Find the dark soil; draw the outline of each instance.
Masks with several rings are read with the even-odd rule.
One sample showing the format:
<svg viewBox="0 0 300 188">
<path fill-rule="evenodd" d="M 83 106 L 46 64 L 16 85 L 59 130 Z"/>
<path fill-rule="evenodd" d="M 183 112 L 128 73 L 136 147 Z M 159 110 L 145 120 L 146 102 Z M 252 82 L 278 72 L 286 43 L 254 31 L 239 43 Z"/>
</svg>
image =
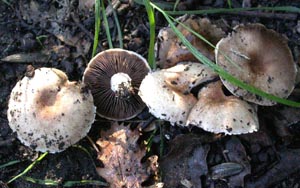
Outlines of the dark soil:
<svg viewBox="0 0 300 188">
<path fill-rule="evenodd" d="M 6 113 L 10 92 L 18 80 L 22 78 L 28 65 L 32 65 L 36 68 L 41 67 L 54 67 L 65 71 L 71 80 L 81 80 L 84 70 L 91 57 L 92 51 L 95 16 L 91 4 L 93 0 L 84 1 L 70 0 L 37 0 L 9 1 L 1 0 L 0 5 L 0 60 L 0 112 L 0 166 L 17 160 L 17 163 L 0 169 L 0 187 L 47 187 L 49 186 L 35 184 L 20 178 L 7 185 L 5 183 L 21 172 L 38 157 L 38 153 L 21 144 L 9 127 Z M 260 132 L 252 134 L 232 137 L 221 135 L 218 139 L 202 138 L 183 150 L 189 152 L 193 151 L 199 141 L 204 144 L 206 153 L 202 158 L 206 159 L 208 167 L 230 160 L 239 155 L 245 156 L 249 164 L 247 169 L 252 172 L 237 176 L 240 180 L 245 177 L 245 187 L 296 187 L 300 186 L 300 127 L 300 113 L 298 109 L 277 105 L 273 107 L 259 107 Z M 77 145 L 57 154 L 50 154 L 25 175 L 37 179 L 51 179 L 60 182 L 62 186 L 65 181 L 94 180 L 106 181 L 97 174 L 95 167 L 101 167 L 102 163 L 97 160 L 97 153 L 88 139 L 84 138 Z M 265 14 L 261 12 L 242 12 L 233 14 L 226 14 L 204 15 L 223 28 L 225 32 L 230 32 L 235 25 L 242 23 L 260 23 L 287 37 L 295 60 L 298 61 L 300 42 L 300 29 L 299 14 L 279 12 Z M 118 1 L 114 1 L 123 33 L 124 48 L 138 53 L 147 58 L 149 36 L 149 26 L 146 12 L 143 6 L 127 0 Z M 184 129 L 164 123 L 161 130 L 156 132 L 151 153 L 159 155 L 161 141 L 165 142 L 165 155 L 172 147 L 174 152 L 174 144 L 178 144 L 178 140 L 173 140 L 177 135 L 190 135 L 190 130 Z M 228 8 L 227 2 L 222 0 L 188 0 L 179 2 L 178 9 L 183 10 L 188 10 L 204 8 Z M 240 186 L 236 179 L 228 178 L 213 180 L 201 175 L 201 185 L 197 187 L 231 187 L 235 185 Z M 252 7 L 265 6 L 291 6 L 300 7 L 300 1 L 261 0 L 243 1 L 250 2 Z M 89 134 L 94 142 L 99 138 L 100 128 L 110 123 L 98 117 Z M 112 35 L 114 46 L 118 47 L 117 31 L 111 13 L 108 20 Z M 98 52 L 108 48 L 103 26 L 99 38 Z M 27 55 L 22 61 L 2 59 L 10 55 L 22 53 Z M 161 14 L 156 14 L 157 25 L 156 30 L 168 25 Z M 194 127 L 191 132 L 197 135 L 212 135 Z M 291 99 L 299 101 L 300 97 L 298 86 L 292 95 Z M 242 7 L 242 0 L 232 0 L 232 7 Z M 148 120 L 150 115 L 145 112 L 136 119 Z M 238 152 L 233 156 L 224 156 L 225 150 Z M 183 155 L 173 156 L 172 160 L 180 160 Z M 160 131 L 166 136 L 163 141 L 160 137 Z M 80 187 L 101 187 L 93 184 Z M 232 144 L 243 149 L 231 148 Z M 167 1 L 168 5 L 175 1 Z M 181 141 L 180 144 L 188 144 Z"/>
</svg>

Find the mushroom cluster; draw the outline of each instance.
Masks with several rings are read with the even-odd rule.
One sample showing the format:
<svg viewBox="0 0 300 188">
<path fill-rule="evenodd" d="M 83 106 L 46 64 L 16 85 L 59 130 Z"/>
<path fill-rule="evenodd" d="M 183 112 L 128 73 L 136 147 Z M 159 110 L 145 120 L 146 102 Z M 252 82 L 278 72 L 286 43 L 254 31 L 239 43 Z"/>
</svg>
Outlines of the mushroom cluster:
<svg viewBox="0 0 300 188">
<path fill-rule="evenodd" d="M 74 144 L 84 137 L 90 129 L 95 117 L 96 112 L 93 102 L 93 98 L 91 94 L 81 83 L 69 81 L 65 73 L 55 68 L 40 68 L 29 72 L 28 71 L 25 77 L 16 84 L 11 93 L 8 106 L 7 116 L 9 121 L 9 125 L 13 131 L 17 133 L 17 137 L 21 142 L 37 151 L 54 153 L 62 151 Z"/>
<path fill-rule="evenodd" d="M 179 40 L 169 27 L 161 30 L 158 37 L 157 48 L 157 64 L 164 69 L 149 73 L 142 82 L 139 94 L 148 107 L 150 112 L 158 118 L 169 121 L 172 125 L 177 124 L 177 125 L 186 126 L 190 125 L 199 127 L 209 132 L 231 134 L 239 134 L 250 133 L 258 130 L 259 126 L 257 111 L 257 105 L 263 105 L 268 106 L 277 104 L 275 102 L 258 96 L 231 84 L 230 82 L 221 77 L 221 81 L 215 81 L 218 76 L 210 70 L 205 68 L 202 64 L 188 61 L 195 61 L 195 57 L 183 46 L 179 44 Z M 216 63 L 226 71 L 242 81 L 263 91 L 282 98 L 287 98 L 293 90 L 295 83 L 297 71 L 291 52 L 284 37 L 260 24 L 237 25 L 231 34 L 226 37 L 222 36 L 223 32 L 219 31 L 215 37 L 218 41 L 212 39 L 212 44 L 217 44 L 214 53 Z M 218 32 L 217 26 L 212 26 L 207 19 L 201 19 L 194 17 L 182 17 L 184 24 L 204 36 L 208 32 L 200 33 L 210 28 L 212 34 Z M 203 42 L 179 25 L 177 27 L 192 44 L 202 53 L 214 61 L 209 50 L 203 50 Z M 201 83 L 201 87 L 196 98 L 190 91 Z M 228 90 L 232 95 L 228 94 L 224 95 L 224 90 Z M 152 91 L 158 95 L 154 97 L 149 91 Z"/>
<path fill-rule="evenodd" d="M 139 94 L 142 99 L 147 105 L 151 113 L 158 118 L 169 121 L 171 124 L 175 124 L 185 126 L 187 117 L 192 107 L 196 104 L 197 100 L 190 92 L 193 87 L 199 84 L 214 78 L 217 75 L 211 71 L 207 66 L 197 63 L 191 62 L 187 62 L 175 66 L 168 69 L 162 69 L 162 70 L 149 73 L 143 80 L 140 86 L 139 90 Z"/>
</svg>

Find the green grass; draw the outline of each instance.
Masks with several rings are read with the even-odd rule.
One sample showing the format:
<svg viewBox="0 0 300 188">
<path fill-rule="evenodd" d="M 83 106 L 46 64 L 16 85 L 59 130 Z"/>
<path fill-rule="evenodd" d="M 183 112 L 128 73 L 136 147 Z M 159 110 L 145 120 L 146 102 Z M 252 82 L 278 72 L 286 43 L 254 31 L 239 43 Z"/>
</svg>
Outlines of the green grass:
<svg viewBox="0 0 300 188">
<path fill-rule="evenodd" d="M 277 7 L 261 7 L 243 8 L 230 8 L 232 9 L 226 8 L 220 8 L 199 10 L 185 11 L 164 11 L 161 9 L 163 12 L 169 15 L 174 15 L 193 14 L 214 14 L 227 13 L 231 13 L 245 11 L 280 11 L 287 12 L 300 13 L 300 8 L 291 6 L 281 6 Z M 152 3 L 152 5 L 154 5 L 158 7 L 157 5 Z"/>
<path fill-rule="evenodd" d="M 231 9 L 232 9 L 232 1 L 231 0 L 227 0 L 228 7 Z"/>
<path fill-rule="evenodd" d="M 19 160 L 13 160 L 15 161 L 10 161 L 4 164 L 0 165 L 0 169 L 10 166 L 12 166 L 12 165 L 22 162 Z"/>
<path fill-rule="evenodd" d="M 144 0 L 144 5 L 146 9 L 148 17 L 148 19 L 150 27 L 150 38 L 148 50 L 148 61 L 149 65 L 153 70 L 155 67 L 155 56 L 154 52 L 155 38 L 156 38 L 155 33 L 155 20 L 154 11 L 150 4 L 151 3 L 147 0 Z"/>
<path fill-rule="evenodd" d="M 113 45 L 111 35 L 109 26 L 108 21 L 106 14 L 106 9 L 104 5 L 104 1 L 102 0 L 101 3 L 101 10 L 104 24 L 106 35 L 108 44 L 110 49 L 114 48 Z"/>
<path fill-rule="evenodd" d="M 10 180 L 6 183 L 8 184 L 12 182 L 21 177 L 31 170 L 35 165 L 43 159 L 44 159 L 45 156 L 47 156 L 48 152 L 46 152 L 44 153 L 37 158 L 39 159 L 37 159 L 32 163 L 21 173 L 14 177 Z"/>
<path fill-rule="evenodd" d="M 123 36 L 121 28 L 117 14 L 115 10 L 112 5 L 111 0 L 108 0 L 110 6 L 112 7 L 113 15 L 116 26 L 118 34 L 119 48 L 123 48 Z"/>
<path fill-rule="evenodd" d="M 100 0 L 95 0 L 95 29 L 93 45 L 92 57 L 94 57 L 95 56 L 97 52 L 98 42 L 100 31 L 100 26 L 101 22 L 100 15 L 100 10 L 101 6 L 100 4 Z"/>
<path fill-rule="evenodd" d="M 4 3 L 9 6 L 11 6 L 11 3 L 7 0 L 1 0 L 2 2 L 3 3 Z"/>
<path fill-rule="evenodd" d="M 48 179 L 38 179 L 26 176 L 23 176 L 22 179 L 24 179 L 26 181 L 36 184 L 51 186 L 71 187 L 72 187 L 88 185 L 95 185 L 104 186 L 108 186 L 108 184 L 104 182 L 97 180 L 89 180 L 71 181 L 66 181 L 62 183 L 59 181 Z"/>
</svg>

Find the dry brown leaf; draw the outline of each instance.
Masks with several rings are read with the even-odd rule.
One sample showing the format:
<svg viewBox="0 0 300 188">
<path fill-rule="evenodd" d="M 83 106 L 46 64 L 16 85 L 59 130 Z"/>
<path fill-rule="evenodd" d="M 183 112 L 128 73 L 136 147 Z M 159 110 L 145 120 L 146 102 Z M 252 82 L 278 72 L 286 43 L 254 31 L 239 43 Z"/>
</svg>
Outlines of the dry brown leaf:
<svg viewBox="0 0 300 188">
<path fill-rule="evenodd" d="M 101 132 L 101 138 L 98 139 L 96 143 L 101 147 L 101 151 L 98 155 L 98 159 L 102 161 L 104 165 L 104 168 L 98 168 L 97 170 L 98 174 L 107 180 L 111 188 L 119 188 L 123 187 L 130 188 L 137 188 L 142 187 L 141 183 L 148 179 L 157 169 L 157 157 L 151 157 L 146 163 L 141 163 L 142 158 L 145 156 L 146 152 L 145 148 L 141 148 L 137 143 L 140 134 L 138 130 L 130 130 L 129 126 L 120 125 L 116 122 L 111 125 L 111 128 L 105 132 Z"/>
</svg>

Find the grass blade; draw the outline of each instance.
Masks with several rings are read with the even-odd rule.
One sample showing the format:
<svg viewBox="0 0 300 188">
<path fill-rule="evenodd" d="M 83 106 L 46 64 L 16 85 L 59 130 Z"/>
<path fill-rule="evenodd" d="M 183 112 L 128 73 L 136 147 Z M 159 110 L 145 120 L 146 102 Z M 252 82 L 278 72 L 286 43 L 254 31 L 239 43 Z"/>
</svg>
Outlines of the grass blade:
<svg viewBox="0 0 300 188">
<path fill-rule="evenodd" d="M 211 43 L 204 37 L 198 33 L 187 26 L 183 24 L 183 23 L 172 17 L 169 17 L 175 22 L 176 22 L 183 27 L 188 31 L 195 35 L 196 36 L 207 44 L 211 47 L 215 49 L 216 49 L 216 46 Z M 221 54 L 225 56 L 226 60 L 230 61 L 228 62 L 230 63 L 238 69 L 238 70 L 242 71 L 244 70 L 231 59 L 226 55 L 222 52 L 220 51 Z"/>
<path fill-rule="evenodd" d="M 13 160 L 15 161 L 10 161 L 2 165 L 0 165 L 0 169 L 3 168 L 16 164 L 22 162 L 19 160 Z"/>
<path fill-rule="evenodd" d="M 232 1 L 231 0 L 227 0 L 228 7 L 231 9 L 232 9 Z"/>
<path fill-rule="evenodd" d="M 146 9 L 148 17 L 150 29 L 150 39 L 148 51 L 148 61 L 149 65 L 153 70 L 155 67 L 155 56 L 154 52 L 155 38 L 155 20 L 154 11 L 150 4 L 149 0 L 144 0 L 144 5 Z"/>
<path fill-rule="evenodd" d="M 27 167 L 24 171 L 13 178 L 6 183 L 8 184 L 19 178 L 24 175 L 29 171 L 39 162 L 46 156 L 47 156 L 48 152 L 43 153 L 38 159 L 37 159 Z"/>
<path fill-rule="evenodd" d="M 180 1 L 181 0 L 176 0 L 175 5 L 174 3 L 173 11 L 176 11 L 176 9 Z"/>
<path fill-rule="evenodd" d="M 103 19 L 105 29 L 106 33 L 106 35 L 109 47 L 111 50 L 113 47 L 112 40 L 110 32 L 110 30 L 107 17 L 106 14 L 106 10 L 104 4 L 104 0 L 102 0 L 101 3 L 101 8 Z"/>
<path fill-rule="evenodd" d="M 107 186 L 108 186 L 108 184 L 104 182 L 96 180 L 82 180 L 78 181 L 68 181 L 63 184 L 63 187 L 72 187 L 76 186 L 91 185 Z"/>
<path fill-rule="evenodd" d="M 61 185 L 63 187 L 71 187 L 87 185 L 93 185 L 108 186 L 108 184 L 104 182 L 97 180 L 87 180 L 71 181 L 67 181 L 62 184 L 61 182 L 49 179 L 41 180 L 43 179 L 38 179 L 26 176 L 23 176 L 22 179 L 24 179 L 26 181 L 36 184 L 51 186 L 59 186 Z"/>
<path fill-rule="evenodd" d="M 112 8 L 112 11 L 113 15 L 117 30 L 118 34 L 119 46 L 119 48 L 123 48 L 123 36 L 120 25 L 118 17 L 116 12 L 112 5 L 111 0 L 108 0 L 109 4 L 109 6 L 113 7 Z"/>
<path fill-rule="evenodd" d="M 164 11 L 166 14 L 171 15 L 175 15 L 192 14 L 212 14 L 225 13 L 229 13 L 245 11 L 256 11 L 260 10 L 271 11 L 278 11 L 289 12 L 300 13 L 300 8 L 291 6 L 280 6 L 278 7 L 261 7 L 243 8 L 230 8 L 232 9 L 224 8 L 218 8 L 206 10 L 201 10 L 183 11 Z"/>
<path fill-rule="evenodd" d="M 100 30 L 100 0 L 95 0 L 95 30 L 94 39 L 93 46 L 92 57 L 94 57 L 97 51 L 98 41 Z"/>
<path fill-rule="evenodd" d="M 233 84 L 237 86 L 250 92 L 260 96 L 277 102 L 283 104 L 294 107 L 300 107 L 300 103 L 293 101 L 281 98 L 262 91 L 255 87 L 247 84 L 240 80 L 239 80 L 231 75 L 216 64 L 211 61 L 196 49 L 183 35 L 176 27 L 172 21 L 171 19 L 175 19 L 171 17 L 167 14 L 167 13 L 155 5 L 155 4 L 151 3 L 151 7 L 152 6 L 160 12 L 161 12 L 168 22 L 170 26 L 175 33 L 180 39 L 182 42 L 197 59 L 204 64 L 205 64 L 214 70 L 220 76 L 225 79 L 229 81 Z"/>
<path fill-rule="evenodd" d="M 24 179 L 26 181 L 36 184 L 51 186 L 58 186 L 60 183 L 57 181 L 52 180 L 48 179 L 43 180 L 30 177 L 26 176 L 23 176 L 22 179 Z"/>
</svg>

